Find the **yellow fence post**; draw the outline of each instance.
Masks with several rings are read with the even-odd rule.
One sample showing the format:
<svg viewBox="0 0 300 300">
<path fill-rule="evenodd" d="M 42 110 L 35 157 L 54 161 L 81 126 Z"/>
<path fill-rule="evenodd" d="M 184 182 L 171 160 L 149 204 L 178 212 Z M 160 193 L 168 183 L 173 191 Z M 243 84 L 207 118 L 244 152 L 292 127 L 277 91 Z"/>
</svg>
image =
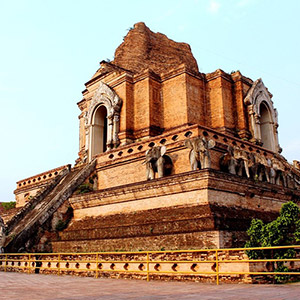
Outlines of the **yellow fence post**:
<svg viewBox="0 0 300 300">
<path fill-rule="evenodd" d="M 218 251 L 217 249 L 215 254 L 216 268 L 216 280 L 218 286 L 219 284 L 219 264 L 218 255 Z"/>
<path fill-rule="evenodd" d="M 5 256 L 5 264 L 4 269 L 6 273 L 7 270 L 7 253 Z"/>
<path fill-rule="evenodd" d="M 149 281 L 149 252 L 147 252 L 147 281 Z"/>
<path fill-rule="evenodd" d="M 31 268 L 31 256 L 29 253 L 28 260 L 29 260 L 28 263 L 28 268 L 27 272 L 29 275 Z"/>
<path fill-rule="evenodd" d="M 61 256 L 59 253 L 58 258 L 58 275 L 61 275 L 61 270 L 60 266 L 61 262 Z"/>
<path fill-rule="evenodd" d="M 97 252 L 96 257 L 96 278 L 98 278 L 98 265 L 99 255 Z"/>
</svg>

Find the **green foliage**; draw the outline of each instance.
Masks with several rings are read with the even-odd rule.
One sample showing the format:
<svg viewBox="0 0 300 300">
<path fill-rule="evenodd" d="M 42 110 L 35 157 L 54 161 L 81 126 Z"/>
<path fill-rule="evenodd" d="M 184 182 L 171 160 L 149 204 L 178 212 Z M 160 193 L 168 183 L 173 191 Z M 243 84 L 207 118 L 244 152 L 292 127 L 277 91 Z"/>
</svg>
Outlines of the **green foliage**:
<svg viewBox="0 0 300 300">
<path fill-rule="evenodd" d="M 1 205 L 4 209 L 4 210 L 8 210 L 14 208 L 15 208 L 16 204 L 16 203 L 15 201 L 11 201 L 9 202 L 2 202 Z"/>
<path fill-rule="evenodd" d="M 277 283 L 286 283 L 290 278 L 290 276 L 288 275 L 278 274 L 280 275 L 275 275 L 275 277 L 274 278 Z M 283 263 L 282 262 L 278 262 L 277 265 L 278 265 L 276 269 L 275 268 L 275 272 L 279 272 L 279 273 L 283 272 L 287 272 L 289 271 L 287 267 L 283 265 Z"/>
<path fill-rule="evenodd" d="M 294 245 L 300 242 L 300 209 L 296 204 L 290 201 L 284 204 L 281 209 L 279 217 L 275 220 L 265 225 L 260 219 L 253 219 L 247 233 L 249 237 L 249 241 L 246 242 L 245 247 L 249 248 L 256 247 L 268 247 L 277 246 Z M 247 250 L 246 252 L 250 259 L 278 259 L 291 258 L 295 257 L 295 251 L 292 249 L 273 249 L 271 250 Z M 288 268 L 281 262 L 277 262 L 276 265 L 275 272 L 287 272 Z M 275 275 L 275 281 L 279 283 L 286 282 L 290 277 L 286 275 Z"/>
<path fill-rule="evenodd" d="M 79 185 L 78 189 L 77 187 L 77 192 L 78 194 L 82 194 L 87 193 L 93 191 L 93 189 L 91 185 L 86 183 Z"/>
<path fill-rule="evenodd" d="M 263 238 L 264 228 L 264 224 L 261 220 L 257 219 L 252 219 L 250 227 L 247 231 L 247 233 L 250 239 L 246 242 L 245 247 L 250 248 L 257 247 L 261 247 L 263 243 L 264 237 Z M 246 251 L 247 255 L 252 259 L 256 259 L 264 257 L 263 251 L 261 250 L 253 250 L 249 251 Z"/>
</svg>

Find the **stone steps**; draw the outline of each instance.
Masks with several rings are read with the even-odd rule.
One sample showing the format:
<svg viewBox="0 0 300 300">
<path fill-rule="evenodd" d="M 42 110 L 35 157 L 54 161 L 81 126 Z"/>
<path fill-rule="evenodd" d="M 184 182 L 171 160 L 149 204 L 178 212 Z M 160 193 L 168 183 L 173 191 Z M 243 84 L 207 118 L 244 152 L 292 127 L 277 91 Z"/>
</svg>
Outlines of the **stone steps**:
<svg viewBox="0 0 300 300">
<path fill-rule="evenodd" d="M 73 169 L 62 178 L 45 197 L 30 210 L 25 215 L 17 224 L 12 224 L 12 226 L 7 229 L 8 237 L 5 246 L 5 250 L 8 252 L 13 252 L 24 246 L 28 239 L 32 238 L 38 230 L 45 222 L 51 218 L 54 213 L 62 204 L 65 201 L 69 198 L 79 185 L 83 183 L 85 179 L 89 176 L 94 169 L 96 164 L 96 160 L 95 160 L 81 168 Z"/>
</svg>

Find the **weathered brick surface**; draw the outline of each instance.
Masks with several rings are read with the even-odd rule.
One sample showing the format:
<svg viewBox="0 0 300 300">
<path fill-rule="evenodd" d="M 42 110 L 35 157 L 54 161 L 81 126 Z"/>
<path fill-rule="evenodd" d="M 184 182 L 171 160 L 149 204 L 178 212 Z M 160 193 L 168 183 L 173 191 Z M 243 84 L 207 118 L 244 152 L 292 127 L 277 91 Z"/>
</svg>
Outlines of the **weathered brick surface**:
<svg viewBox="0 0 300 300">
<path fill-rule="evenodd" d="M 79 102 L 80 146 L 77 166 L 82 166 L 95 157 L 97 161 L 95 173 L 94 192 L 82 195 L 73 195 L 70 200 L 74 213 L 73 224 L 53 244 L 54 249 L 67 250 L 86 250 L 144 249 L 234 246 L 242 245 L 245 238 L 245 231 L 251 219 L 255 217 L 268 221 L 275 217 L 284 202 L 291 200 L 297 201 L 300 195 L 291 176 L 300 176 L 299 171 L 294 168 L 286 187 L 283 181 L 278 185 L 261 182 L 260 178 L 230 175 L 220 172 L 220 159 L 229 146 L 241 148 L 250 155 L 260 155 L 270 160 L 275 157 L 273 152 L 260 146 L 258 111 L 255 116 L 252 110 L 261 108 L 254 105 L 252 98 L 256 85 L 268 100 L 273 113 L 274 135 L 276 139 L 276 118 L 271 99 L 271 95 L 260 80 L 254 82 L 237 71 L 229 74 L 220 69 L 208 74 L 201 74 L 188 44 L 173 42 L 162 34 L 153 32 L 142 23 L 138 23 L 129 31 L 122 44 L 117 48 L 113 62 L 102 61 L 99 69 L 85 85 L 83 99 Z M 212 170 L 191 171 L 189 159 L 190 151 L 184 144 L 188 138 L 204 137 L 216 145 L 209 150 Z M 166 145 L 168 159 L 172 162 L 172 168 L 164 178 L 146 181 L 145 153 L 154 146 L 158 147 Z M 280 149 L 277 145 L 269 145 L 288 172 L 292 167 L 279 156 Z M 107 152 L 102 153 L 98 142 L 105 139 L 105 129 L 107 134 Z M 107 116 L 95 113 L 102 104 L 106 107 Z"/>
<path fill-rule="evenodd" d="M 252 83 L 250 79 L 245 77 L 239 72 L 228 74 L 221 70 L 206 74 L 200 73 L 196 62 L 191 52 L 189 45 L 182 43 L 177 43 L 169 39 L 163 34 L 151 32 L 143 23 L 138 23 L 130 30 L 125 39 L 116 51 L 114 61 L 110 63 L 103 63 L 91 80 L 86 83 L 86 89 L 83 93 L 83 99 L 78 103 L 82 112 L 80 116 L 80 150 L 85 148 L 85 126 L 83 120 L 84 113 L 89 109 L 91 101 L 101 81 L 113 89 L 123 101 L 123 106 L 121 110 L 119 137 L 122 145 L 133 141 L 137 142 L 151 136 L 159 135 L 164 131 L 172 129 L 185 124 L 197 124 L 214 128 L 231 135 L 238 135 L 243 138 L 251 138 L 248 116 L 243 100 Z"/>
<path fill-rule="evenodd" d="M 132 30 L 129 31 L 122 44 L 116 49 L 115 56 L 113 63 L 125 69 L 135 72 L 140 72 L 150 67 L 154 72 L 159 73 L 165 72 L 177 66 L 182 63 L 184 63 L 189 66 L 189 68 L 197 72 L 198 68 L 197 63 L 193 56 L 189 45 L 185 43 L 177 43 L 167 38 L 164 34 L 158 33 L 154 33 L 143 23 L 137 23 Z"/>
<path fill-rule="evenodd" d="M 88 194 L 74 196 L 69 200 L 74 209 L 75 220 L 65 231 L 60 234 L 59 240 L 53 242 L 53 247 L 58 251 L 75 251 L 76 247 L 82 251 L 94 251 L 98 248 L 102 250 L 109 251 L 120 249 L 134 250 L 145 249 L 159 249 L 163 247 L 167 249 L 184 249 L 202 247 L 239 247 L 243 245 L 247 237 L 245 232 L 253 218 L 259 218 L 266 222 L 273 220 L 277 215 L 282 204 L 291 199 L 292 195 L 288 191 L 281 188 L 259 183 L 242 178 L 237 181 L 237 176 L 225 174 L 221 172 L 210 170 L 200 170 L 202 171 L 189 172 L 152 181 L 144 182 L 112 188 Z"/>
</svg>

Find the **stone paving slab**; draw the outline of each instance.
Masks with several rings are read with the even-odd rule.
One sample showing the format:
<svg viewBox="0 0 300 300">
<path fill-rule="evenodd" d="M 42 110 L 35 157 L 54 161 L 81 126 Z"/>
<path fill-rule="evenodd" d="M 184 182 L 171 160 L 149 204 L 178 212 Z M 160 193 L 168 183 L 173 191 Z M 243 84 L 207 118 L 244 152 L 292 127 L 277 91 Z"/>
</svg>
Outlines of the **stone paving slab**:
<svg viewBox="0 0 300 300">
<path fill-rule="evenodd" d="M 172 282 L 152 281 L 148 282 L 140 280 L 110 279 L 65 276 L 49 275 L 30 274 L 7 272 L 0 272 L 0 299 L 11 300 L 92 300 L 100 299 L 102 300 L 113 299 L 138 299 L 142 300 L 153 299 L 173 300 L 180 299 L 194 300 L 192 299 L 211 300 L 221 299 L 224 300 L 242 299 L 269 300 L 300 300 L 300 283 L 280 285 L 222 284 L 218 286 L 214 284 L 208 284 L 189 282 Z"/>
</svg>

